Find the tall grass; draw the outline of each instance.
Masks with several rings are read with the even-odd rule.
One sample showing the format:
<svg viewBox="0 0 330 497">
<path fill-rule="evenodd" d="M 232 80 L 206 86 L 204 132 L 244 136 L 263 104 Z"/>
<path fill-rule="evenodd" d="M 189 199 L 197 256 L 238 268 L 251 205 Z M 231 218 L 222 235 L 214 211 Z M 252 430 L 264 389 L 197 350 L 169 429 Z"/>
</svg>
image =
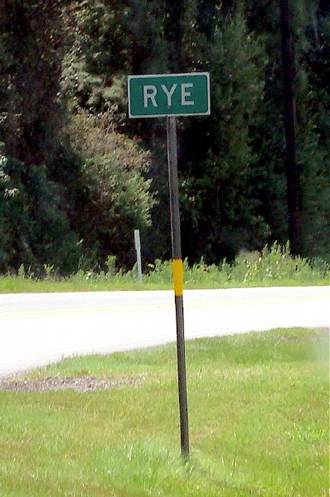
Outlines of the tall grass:
<svg viewBox="0 0 330 497">
<path fill-rule="evenodd" d="M 219 265 L 213 264 L 208 266 L 203 259 L 199 262 L 191 265 L 185 259 L 185 287 L 189 289 L 200 288 L 218 288 L 262 286 L 328 285 L 330 281 L 330 264 L 321 259 L 309 260 L 303 257 L 291 257 L 288 244 L 283 247 L 276 243 L 270 247 L 266 246 L 261 252 L 242 252 L 233 263 L 229 263 L 225 260 Z M 136 268 L 126 271 L 117 268 L 115 258 L 109 256 L 106 270 L 97 272 L 80 270 L 66 279 L 57 277 L 53 266 L 44 266 L 44 276 L 38 279 L 22 266 L 16 276 L 8 275 L 0 276 L 0 292 L 67 291 L 128 290 L 171 289 L 172 270 L 171 261 L 156 260 L 154 264 L 149 264 L 143 278 L 143 282 L 139 282 Z"/>
</svg>

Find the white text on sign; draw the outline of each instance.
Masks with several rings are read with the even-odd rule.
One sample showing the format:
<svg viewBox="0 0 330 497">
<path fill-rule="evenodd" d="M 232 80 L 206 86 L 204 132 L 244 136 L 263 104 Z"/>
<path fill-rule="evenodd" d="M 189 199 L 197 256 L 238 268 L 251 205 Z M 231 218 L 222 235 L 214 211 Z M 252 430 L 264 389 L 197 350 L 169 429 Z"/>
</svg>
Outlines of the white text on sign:
<svg viewBox="0 0 330 497">
<path fill-rule="evenodd" d="M 177 89 L 180 93 L 181 105 L 186 106 L 194 105 L 194 101 L 192 99 L 191 90 L 194 84 L 190 83 L 184 83 L 180 85 L 174 84 L 169 88 L 162 84 L 161 88 L 165 95 L 166 95 L 168 108 L 172 106 L 172 99 Z M 158 107 L 157 101 L 157 97 L 158 91 L 156 86 L 152 85 L 144 85 L 143 90 L 144 104 L 144 108 L 148 108 L 149 102 L 154 108 Z"/>
</svg>

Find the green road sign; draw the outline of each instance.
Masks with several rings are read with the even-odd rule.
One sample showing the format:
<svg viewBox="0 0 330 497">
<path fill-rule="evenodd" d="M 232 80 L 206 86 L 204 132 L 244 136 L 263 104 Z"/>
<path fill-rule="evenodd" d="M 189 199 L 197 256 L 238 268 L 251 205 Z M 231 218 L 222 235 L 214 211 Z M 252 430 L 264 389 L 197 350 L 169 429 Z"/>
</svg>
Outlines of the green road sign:
<svg viewBox="0 0 330 497">
<path fill-rule="evenodd" d="M 165 116 L 210 115 L 210 108 L 209 73 L 186 73 L 184 74 L 146 75 L 132 76 L 128 76 L 128 86 L 129 118 L 145 118 Z"/>
</svg>

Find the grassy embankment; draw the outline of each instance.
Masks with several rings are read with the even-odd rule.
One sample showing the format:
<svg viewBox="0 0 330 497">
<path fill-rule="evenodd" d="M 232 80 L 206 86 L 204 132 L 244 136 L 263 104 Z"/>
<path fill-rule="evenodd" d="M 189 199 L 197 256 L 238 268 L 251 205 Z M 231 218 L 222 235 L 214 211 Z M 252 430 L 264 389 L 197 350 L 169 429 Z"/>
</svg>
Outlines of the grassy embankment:
<svg viewBox="0 0 330 497">
<path fill-rule="evenodd" d="M 275 243 L 270 249 L 266 248 L 260 253 L 256 252 L 243 254 L 238 257 L 232 265 L 224 261 L 220 266 L 214 265 L 206 265 L 203 261 L 190 267 L 185 263 L 185 285 L 186 289 L 207 288 L 222 288 L 243 287 L 329 285 L 330 281 L 330 265 L 322 260 L 309 261 L 300 257 L 292 258 L 289 253 L 288 248 L 282 248 Z M 37 279 L 22 268 L 17 276 L 4 275 L 0 276 L 0 293 L 31 292 L 58 292 L 81 291 L 126 290 L 146 290 L 171 289 L 171 262 L 156 261 L 155 265 L 150 265 L 148 273 L 144 275 L 143 283 L 139 282 L 137 278 L 136 270 L 125 272 L 116 270 L 113 258 L 109 258 L 108 270 L 101 272 L 92 272 L 80 271 L 66 278 L 57 278 L 51 267 L 45 267 L 45 276 L 41 279 Z"/>
<path fill-rule="evenodd" d="M 110 378 L 117 381 L 129 377 L 133 383 L 108 390 L 86 393 L 63 391 L 24 393 L 0 392 L 0 496 L 7 497 L 293 497 L 325 497 L 328 493 L 328 334 L 322 331 L 292 330 L 278 330 L 270 332 L 187 342 L 191 443 L 191 461 L 184 466 L 179 455 L 175 350 L 173 345 L 144 351 L 71 359 L 31 374 L 30 378 L 63 376 Z"/>
</svg>

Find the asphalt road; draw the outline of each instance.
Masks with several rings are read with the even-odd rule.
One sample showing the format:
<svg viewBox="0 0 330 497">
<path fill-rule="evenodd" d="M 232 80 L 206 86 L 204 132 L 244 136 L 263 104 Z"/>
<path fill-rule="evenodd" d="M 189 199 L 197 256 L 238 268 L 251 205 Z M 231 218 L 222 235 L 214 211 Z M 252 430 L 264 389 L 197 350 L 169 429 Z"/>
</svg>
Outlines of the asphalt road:
<svg viewBox="0 0 330 497">
<path fill-rule="evenodd" d="M 46 364 L 73 355 L 95 353 L 107 353 L 151 346 L 175 341 L 174 298 L 171 291 L 137 292 L 54 293 L 50 294 L 20 294 L 0 295 L 0 375 L 5 375 Z M 208 336 L 215 336 L 281 327 L 330 327 L 330 287 L 318 287 L 262 288 L 248 289 L 206 290 L 186 291 L 184 295 L 186 336 L 189 339 Z"/>
</svg>

